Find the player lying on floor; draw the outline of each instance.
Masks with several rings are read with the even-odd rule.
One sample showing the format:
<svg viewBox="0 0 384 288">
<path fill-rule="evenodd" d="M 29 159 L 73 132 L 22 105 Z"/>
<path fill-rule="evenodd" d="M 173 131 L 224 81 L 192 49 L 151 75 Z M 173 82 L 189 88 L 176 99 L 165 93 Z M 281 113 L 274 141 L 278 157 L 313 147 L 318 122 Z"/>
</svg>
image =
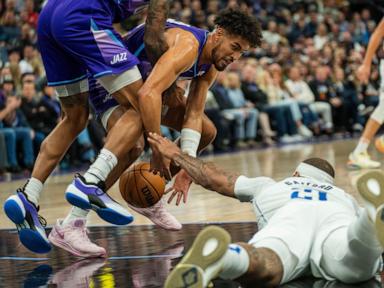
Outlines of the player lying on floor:
<svg viewBox="0 0 384 288">
<path fill-rule="evenodd" d="M 236 279 L 242 283 L 258 284 L 258 287 L 275 287 L 304 275 L 311 274 L 316 277 L 348 283 L 362 282 L 373 277 L 381 267 L 384 238 L 384 225 L 380 215 L 383 210 L 384 198 L 384 174 L 377 172 L 371 172 L 361 177 L 357 182 L 358 190 L 366 201 L 366 208 L 360 208 L 354 198 L 334 185 L 334 169 L 327 161 L 319 158 L 311 158 L 300 163 L 294 171 L 293 176 L 278 182 L 268 177 L 258 177 L 252 178 L 224 171 L 212 163 L 208 163 L 181 153 L 180 149 L 172 142 L 156 134 L 150 134 L 148 141 L 166 157 L 186 171 L 192 178 L 195 183 L 226 196 L 253 203 L 260 231 L 247 243 L 230 244 L 230 235 L 224 230 L 214 226 L 204 229 L 197 237 L 192 247 L 168 277 L 165 287 L 206 287 L 213 278 Z M 217 242 L 216 246 L 210 247 L 210 243 Z"/>
</svg>

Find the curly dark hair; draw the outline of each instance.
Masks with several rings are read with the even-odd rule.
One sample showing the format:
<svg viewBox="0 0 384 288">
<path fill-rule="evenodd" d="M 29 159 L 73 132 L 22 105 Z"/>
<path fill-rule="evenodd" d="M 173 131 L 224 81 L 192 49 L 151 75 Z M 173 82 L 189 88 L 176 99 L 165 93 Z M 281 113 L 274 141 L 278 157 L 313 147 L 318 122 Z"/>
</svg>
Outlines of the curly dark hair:
<svg viewBox="0 0 384 288">
<path fill-rule="evenodd" d="M 327 161 L 323 159 L 319 158 L 310 158 L 303 161 L 303 163 L 305 163 L 315 167 L 325 172 L 334 178 L 335 177 L 335 173 L 334 169 L 331 164 Z"/>
<path fill-rule="evenodd" d="M 237 35 L 244 39 L 250 43 L 251 47 L 257 47 L 261 45 L 262 36 L 260 24 L 256 18 L 247 14 L 241 11 L 232 9 L 225 9 L 220 12 L 217 16 L 214 23 L 228 32 L 233 35 Z"/>
</svg>

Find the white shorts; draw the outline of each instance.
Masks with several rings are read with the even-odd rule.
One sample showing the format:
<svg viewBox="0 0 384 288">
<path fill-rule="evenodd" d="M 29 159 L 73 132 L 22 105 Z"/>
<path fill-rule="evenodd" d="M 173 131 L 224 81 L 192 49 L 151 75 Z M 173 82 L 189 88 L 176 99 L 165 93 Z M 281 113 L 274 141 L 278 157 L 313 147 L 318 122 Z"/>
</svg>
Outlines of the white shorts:
<svg viewBox="0 0 384 288">
<path fill-rule="evenodd" d="M 124 87 L 142 79 L 140 71 L 136 65 L 130 69 L 118 75 L 112 74 L 100 77 L 98 80 L 100 83 L 109 94 L 112 94 Z M 73 83 L 57 86 L 55 86 L 56 95 L 60 98 L 75 95 L 82 93 L 88 92 L 89 90 L 88 78 L 87 78 L 80 81 Z"/>
<path fill-rule="evenodd" d="M 110 108 L 101 115 L 100 118 L 103 128 L 104 126 L 105 131 L 108 131 L 107 126 L 108 128 L 108 123 L 109 119 L 112 114 L 120 105 L 116 105 L 116 106 Z"/>
<path fill-rule="evenodd" d="M 134 65 L 134 67 L 118 75 L 112 74 L 104 76 L 98 78 L 98 82 L 103 86 L 105 90 L 107 90 L 109 94 L 112 94 L 116 92 L 124 87 L 129 85 L 141 79 L 142 79 L 140 71 L 138 67 Z"/>
<path fill-rule="evenodd" d="M 353 221 L 355 214 L 349 209 L 342 207 L 339 203 L 302 200 L 292 200 L 276 212 L 269 220 L 267 225 L 257 233 L 254 236 L 248 243 L 257 248 L 263 247 L 273 250 L 279 257 L 282 263 L 284 271 L 281 285 L 304 275 L 312 275 L 332 280 L 320 266 L 322 251 L 322 244 L 331 232 L 341 227 L 349 225 Z"/>
</svg>

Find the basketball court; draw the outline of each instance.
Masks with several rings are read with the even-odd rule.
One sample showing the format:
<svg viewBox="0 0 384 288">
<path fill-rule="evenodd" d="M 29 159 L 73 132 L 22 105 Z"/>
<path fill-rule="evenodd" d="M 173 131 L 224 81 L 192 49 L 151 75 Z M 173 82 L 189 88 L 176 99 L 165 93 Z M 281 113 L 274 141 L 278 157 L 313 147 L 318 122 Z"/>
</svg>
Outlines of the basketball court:
<svg viewBox="0 0 384 288">
<path fill-rule="evenodd" d="M 92 226 L 90 230 L 90 238 L 108 250 L 108 259 L 90 259 L 80 260 L 62 250 L 54 248 L 49 254 L 36 255 L 28 251 L 19 243 L 16 231 L 2 211 L 0 215 L 0 287 L 162 287 L 167 275 L 190 245 L 199 231 L 208 224 L 217 224 L 228 230 L 232 236 L 233 241 L 248 241 L 257 230 L 251 204 L 241 203 L 236 200 L 227 198 L 193 185 L 190 191 L 188 202 L 179 206 L 167 205 L 167 209 L 184 225 L 180 232 L 169 232 L 156 227 L 148 220 L 142 216 L 132 212 L 135 216 L 135 221 L 127 226 L 108 226 L 94 213 L 90 213 L 88 224 Z M 356 196 L 356 190 L 352 183 L 363 172 L 346 170 L 346 163 L 349 152 L 353 150 L 356 140 L 337 140 L 335 141 L 313 144 L 298 144 L 276 148 L 252 150 L 215 156 L 207 156 L 204 160 L 210 160 L 227 169 L 249 176 L 268 176 L 278 179 L 290 176 L 296 166 L 300 161 L 310 157 L 323 157 L 336 167 L 336 185 Z M 74 175 L 70 174 L 51 177 L 45 187 L 40 201 L 41 209 L 40 213 L 45 217 L 48 223 L 47 233 L 58 218 L 65 217 L 70 207 L 64 198 L 64 190 Z M 335 283 L 328 283 L 324 280 L 304 279 L 284 286 L 284 288 L 325 287 L 339 288 L 352 286 Z M 0 196 L 1 204 L 18 187 L 22 184 L 23 180 L 10 182 L 0 182 Z M 114 185 L 109 194 L 120 202 L 124 203 L 118 190 L 118 185 Z M 373 281 L 352 287 L 377 288 L 382 287 L 378 281 Z M 239 287 L 236 283 L 217 281 L 214 287 Z M 383 156 L 372 150 L 372 157 L 380 160 L 384 165 Z"/>
</svg>

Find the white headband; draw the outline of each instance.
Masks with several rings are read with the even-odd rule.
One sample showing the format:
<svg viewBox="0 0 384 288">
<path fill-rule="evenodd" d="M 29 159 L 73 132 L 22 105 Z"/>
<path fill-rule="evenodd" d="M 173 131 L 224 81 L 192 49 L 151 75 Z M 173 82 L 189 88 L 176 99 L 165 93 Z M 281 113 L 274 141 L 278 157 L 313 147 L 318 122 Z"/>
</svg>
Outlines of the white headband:
<svg viewBox="0 0 384 288">
<path fill-rule="evenodd" d="M 300 175 L 301 176 L 310 178 L 315 179 L 321 182 L 325 182 L 331 184 L 335 183 L 334 182 L 334 178 L 330 175 L 324 171 L 316 167 L 306 163 L 300 163 L 296 169 L 296 170 Z"/>
</svg>

